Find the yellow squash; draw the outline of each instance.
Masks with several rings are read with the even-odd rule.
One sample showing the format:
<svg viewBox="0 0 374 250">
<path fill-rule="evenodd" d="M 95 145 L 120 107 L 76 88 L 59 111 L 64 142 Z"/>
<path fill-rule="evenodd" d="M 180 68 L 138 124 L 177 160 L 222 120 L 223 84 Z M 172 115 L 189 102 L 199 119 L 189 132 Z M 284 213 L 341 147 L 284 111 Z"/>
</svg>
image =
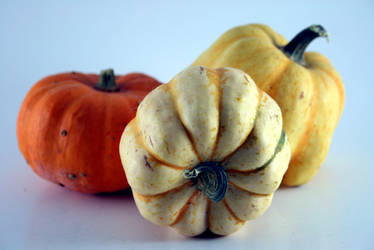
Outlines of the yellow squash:
<svg viewBox="0 0 374 250">
<path fill-rule="evenodd" d="M 167 84 L 160 86 L 147 95 L 138 108 L 136 116 L 125 129 L 120 142 L 120 154 L 127 178 L 132 189 L 136 204 L 143 217 L 156 224 L 169 226 L 184 235 L 193 236 L 202 233 L 208 228 L 216 234 L 225 235 L 233 233 L 244 225 L 245 221 L 254 219 L 262 215 L 270 205 L 274 192 L 280 184 L 290 159 L 290 149 L 287 137 L 282 130 L 282 117 L 280 108 L 267 94 L 258 89 L 252 79 L 242 71 L 230 68 L 213 69 L 199 66 L 189 68 L 180 73 Z"/>
<path fill-rule="evenodd" d="M 326 57 L 314 52 L 304 52 L 310 41 L 318 37 L 327 37 L 327 33 L 321 25 L 313 25 L 303 30 L 289 42 L 266 25 L 256 24 L 251 24 L 233 28 L 225 33 L 192 64 L 214 67 L 232 67 L 240 69 L 249 74 L 260 88 L 276 100 L 282 111 L 285 130 L 291 144 L 292 156 L 290 164 L 283 180 L 283 184 L 291 186 L 305 184 L 313 177 L 326 157 L 331 141 L 333 132 L 339 120 L 344 104 L 344 90 L 342 79 Z"/>
</svg>

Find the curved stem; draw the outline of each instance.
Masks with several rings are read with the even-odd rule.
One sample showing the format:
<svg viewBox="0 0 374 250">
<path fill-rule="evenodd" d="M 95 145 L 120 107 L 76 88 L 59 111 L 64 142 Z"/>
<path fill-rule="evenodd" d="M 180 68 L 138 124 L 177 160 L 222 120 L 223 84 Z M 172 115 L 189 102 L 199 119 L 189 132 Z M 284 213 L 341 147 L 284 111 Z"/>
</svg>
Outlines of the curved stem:
<svg viewBox="0 0 374 250">
<path fill-rule="evenodd" d="M 284 54 L 288 56 L 291 60 L 300 64 L 305 65 L 304 57 L 304 53 L 306 48 L 315 38 L 320 37 L 325 37 L 328 41 L 328 34 L 324 27 L 320 25 L 311 25 L 299 33 L 285 46 L 281 48 Z"/>
<path fill-rule="evenodd" d="M 111 92 L 117 91 L 119 90 L 119 86 L 116 84 L 115 79 L 114 70 L 112 69 L 108 69 L 106 70 L 102 70 L 100 73 L 100 77 L 98 82 L 95 87 L 97 89 L 102 91 Z"/>
<path fill-rule="evenodd" d="M 192 169 L 184 169 L 184 177 L 187 179 L 191 179 L 194 184 L 196 185 L 197 189 L 204 193 L 208 198 L 215 202 L 219 202 L 224 198 L 227 188 L 227 176 L 223 167 L 217 162 L 202 162 L 196 166 Z"/>
</svg>

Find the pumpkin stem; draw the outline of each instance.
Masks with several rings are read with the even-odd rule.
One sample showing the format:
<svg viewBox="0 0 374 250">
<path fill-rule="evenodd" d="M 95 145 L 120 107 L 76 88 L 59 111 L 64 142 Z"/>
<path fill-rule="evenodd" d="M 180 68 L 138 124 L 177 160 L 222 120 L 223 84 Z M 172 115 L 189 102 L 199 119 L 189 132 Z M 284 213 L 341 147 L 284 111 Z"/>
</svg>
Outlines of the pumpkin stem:
<svg viewBox="0 0 374 250">
<path fill-rule="evenodd" d="M 197 189 L 204 193 L 208 198 L 215 202 L 219 202 L 224 198 L 227 188 L 227 176 L 223 167 L 220 163 L 216 162 L 204 162 L 200 163 L 192 169 L 184 169 L 184 177 L 187 179 L 191 179 L 193 183 L 197 186 Z"/>
<path fill-rule="evenodd" d="M 115 79 L 114 70 L 112 69 L 101 70 L 99 80 L 95 87 L 95 89 L 102 90 L 100 91 L 112 92 L 119 91 L 119 86 L 116 84 Z"/>
<path fill-rule="evenodd" d="M 293 61 L 305 66 L 306 64 L 304 60 L 304 53 L 306 48 L 315 38 L 320 37 L 325 37 L 328 41 L 328 34 L 326 30 L 320 25 L 311 25 L 303 30 L 299 33 L 285 46 L 281 48 L 281 49 L 285 55 L 289 57 Z"/>
</svg>

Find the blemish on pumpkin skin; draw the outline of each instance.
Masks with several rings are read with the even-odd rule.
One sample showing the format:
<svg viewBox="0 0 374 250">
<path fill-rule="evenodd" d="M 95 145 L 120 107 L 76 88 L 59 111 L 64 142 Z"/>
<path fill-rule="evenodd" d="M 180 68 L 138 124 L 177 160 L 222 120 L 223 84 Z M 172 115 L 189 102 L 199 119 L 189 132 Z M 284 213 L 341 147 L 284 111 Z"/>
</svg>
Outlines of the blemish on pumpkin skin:
<svg viewBox="0 0 374 250">
<path fill-rule="evenodd" d="M 247 76 L 245 75 L 244 74 L 244 78 L 246 82 L 249 82 L 249 80 Z"/>
<path fill-rule="evenodd" d="M 148 160 L 148 157 L 145 155 L 144 154 L 145 166 L 147 167 L 153 171 L 153 169 Z"/>
<path fill-rule="evenodd" d="M 169 155 L 171 153 L 169 147 L 169 145 L 167 141 L 164 142 L 164 143 L 166 147 L 166 151 L 168 152 Z"/>
<path fill-rule="evenodd" d="M 113 143 L 115 141 L 115 137 L 113 135 L 112 139 Z"/>
<path fill-rule="evenodd" d="M 79 177 L 80 176 L 84 178 L 88 176 L 84 173 L 79 173 Z"/>
<path fill-rule="evenodd" d="M 67 129 L 66 131 L 65 129 L 61 131 L 61 135 L 65 137 L 66 135 L 67 137 Z"/>
<path fill-rule="evenodd" d="M 72 173 L 68 173 L 68 175 L 67 175 L 69 179 L 73 180 L 77 179 L 77 175 Z"/>
<path fill-rule="evenodd" d="M 55 85 L 56 84 L 60 82 L 57 80 L 54 81 Z"/>
<path fill-rule="evenodd" d="M 304 91 L 301 91 L 300 96 L 299 94 L 299 99 L 303 99 L 304 97 Z"/>
<path fill-rule="evenodd" d="M 42 170 L 44 171 L 45 169 L 43 165 L 41 164 L 36 165 Z"/>
</svg>

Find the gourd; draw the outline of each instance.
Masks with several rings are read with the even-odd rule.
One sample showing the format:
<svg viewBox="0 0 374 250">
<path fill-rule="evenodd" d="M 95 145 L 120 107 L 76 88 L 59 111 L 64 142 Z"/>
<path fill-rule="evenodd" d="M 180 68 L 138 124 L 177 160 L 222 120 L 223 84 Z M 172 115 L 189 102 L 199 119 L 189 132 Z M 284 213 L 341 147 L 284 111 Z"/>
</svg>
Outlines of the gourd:
<svg viewBox="0 0 374 250">
<path fill-rule="evenodd" d="M 277 189 L 286 170 L 290 159 L 290 149 L 286 134 L 282 130 L 282 116 L 278 105 L 265 93 L 258 89 L 252 79 L 242 71 L 230 68 L 213 69 L 206 67 L 194 66 L 182 71 L 168 83 L 158 87 L 147 95 L 139 107 L 136 116 L 124 130 L 120 144 L 120 156 L 138 208 L 142 216 L 154 223 L 161 225 L 168 225 L 180 233 L 189 236 L 197 235 L 209 228 L 214 234 L 226 235 L 234 232 L 244 225 L 245 221 L 260 217 L 271 203 L 273 192 Z"/>
<path fill-rule="evenodd" d="M 305 52 L 306 46 L 317 37 L 327 37 L 327 31 L 320 25 L 313 25 L 303 30 L 289 42 L 266 25 L 258 24 L 251 24 L 233 28 L 225 33 L 204 52 L 197 59 L 192 65 L 204 65 L 212 67 L 233 67 L 243 70 L 252 77 L 258 86 L 276 100 L 282 111 L 285 131 L 290 141 L 292 156 L 289 168 L 283 180 L 283 184 L 290 186 L 305 184 L 313 177 L 326 157 L 332 138 L 333 132 L 340 118 L 344 103 L 344 90 L 342 79 L 327 58 L 320 54 L 313 52 Z"/>
<path fill-rule="evenodd" d="M 160 85 L 159 81 L 143 74 L 130 74 L 123 76 L 115 76 L 112 70 L 104 70 L 100 76 L 93 74 L 84 74 L 75 72 L 58 74 L 46 77 L 35 84 L 27 94 L 22 104 L 18 115 L 17 126 L 17 135 L 19 147 L 21 152 L 32 169 L 41 177 L 52 182 L 76 191 L 91 193 L 110 192 L 128 188 L 128 184 L 119 158 L 118 147 L 123 129 L 135 115 L 138 104 L 148 92 Z"/>
</svg>

